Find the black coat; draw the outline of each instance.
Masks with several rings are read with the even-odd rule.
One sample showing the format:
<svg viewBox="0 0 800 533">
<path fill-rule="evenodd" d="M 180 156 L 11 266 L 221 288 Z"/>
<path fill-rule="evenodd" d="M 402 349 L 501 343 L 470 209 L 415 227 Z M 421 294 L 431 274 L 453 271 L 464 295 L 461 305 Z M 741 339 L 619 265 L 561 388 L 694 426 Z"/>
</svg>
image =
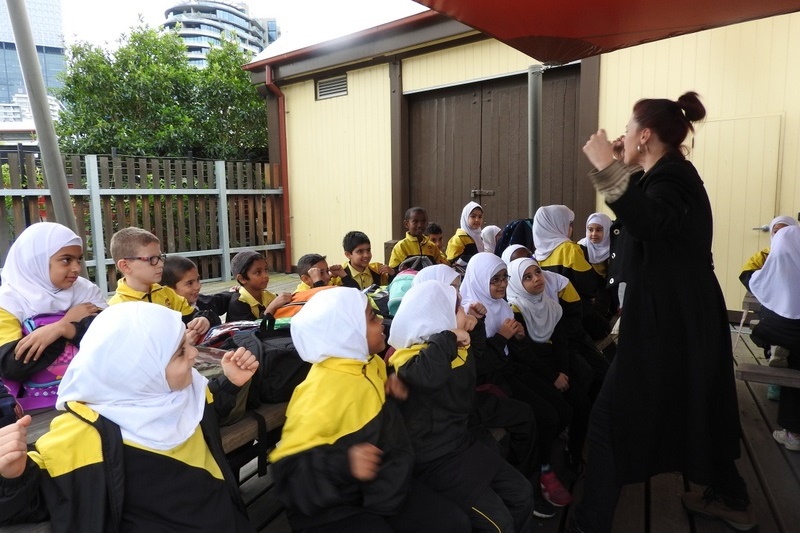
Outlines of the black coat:
<svg viewBox="0 0 800 533">
<path fill-rule="evenodd" d="M 613 388 L 612 443 L 620 483 L 640 482 L 653 474 L 670 471 L 681 471 L 696 483 L 708 483 L 712 460 L 731 460 L 738 457 L 740 429 L 732 360 L 730 332 L 724 299 L 714 272 L 711 249 L 713 228 L 711 206 L 701 179 L 691 163 L 676 156 L 665 156 L 646 174 L 639 173 L 632 176 L 630 186 L 620 198 L 608 204 L 614 211 L 621 228 L 613 251 L 616 255 L 612 273 L 627 283 L 622 310 L 618 349 L 613 363 L 617 368 L 605 385 Z"/>
</svg>

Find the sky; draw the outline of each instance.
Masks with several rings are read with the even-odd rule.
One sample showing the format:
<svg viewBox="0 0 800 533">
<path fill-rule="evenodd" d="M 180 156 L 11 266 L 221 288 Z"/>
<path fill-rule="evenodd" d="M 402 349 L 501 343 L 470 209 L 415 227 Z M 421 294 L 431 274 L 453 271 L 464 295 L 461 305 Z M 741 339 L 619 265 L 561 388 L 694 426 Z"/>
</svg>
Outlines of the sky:
<svg viewBox="0 0 800 533">
<path fill-rule="evenodd" d="M 305 46 L 326 40 L 420 12 L 425 9 L 412 0 L 249 0 L 251 17 L 276 18 L 286 41 Z M 165 20 L 164 13 L 168 8 L 177 4 L 179 0 L 62 0 L 62 11 L 65 40 L 67 44 L 84 41 L 109 49 L 115 49 L 120 36 L 138 24 L 140 18 L 152 27 L 156 27 Z"/>
</svg>

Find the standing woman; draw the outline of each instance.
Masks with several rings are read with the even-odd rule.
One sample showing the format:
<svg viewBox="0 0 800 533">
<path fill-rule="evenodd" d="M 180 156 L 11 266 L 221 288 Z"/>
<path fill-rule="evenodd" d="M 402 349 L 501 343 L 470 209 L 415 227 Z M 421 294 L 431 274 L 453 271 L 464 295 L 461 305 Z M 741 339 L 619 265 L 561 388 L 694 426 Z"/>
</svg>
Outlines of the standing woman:
<svg viewBox="0 0 800 533">
<path fill-rule="evenodd" d="M 724 521 L 739 531 L 755 531 L 757 524 L 744 482 L 733 461 L 739 457 L 740 428 L 732 362 L 730 335 L 724 299 L 713 269 L 712 252 L 712 214 L 709 199 L 696 169 L 685 158 L 682 143 L 706 112 L 696 93 L 688 92 L 675 101 L 664 99 L 644 99 L 636 103 L 624 137 L 610 143 L 603 129 L 593 135 L 582 149 L 596 170 L 589 177 L 621 224 L 615 264 L 627 285 L 616 357 L 594 406 L 588 436 L 589 455 L 584 497 L 576 511 L 574 531 L 609 532 L 621 487 L 663 472 L 680 471 L 691 481 L 708 486 L 704 493 L 684 493 L 683 504 L 690 513 Z"/>
</svg>

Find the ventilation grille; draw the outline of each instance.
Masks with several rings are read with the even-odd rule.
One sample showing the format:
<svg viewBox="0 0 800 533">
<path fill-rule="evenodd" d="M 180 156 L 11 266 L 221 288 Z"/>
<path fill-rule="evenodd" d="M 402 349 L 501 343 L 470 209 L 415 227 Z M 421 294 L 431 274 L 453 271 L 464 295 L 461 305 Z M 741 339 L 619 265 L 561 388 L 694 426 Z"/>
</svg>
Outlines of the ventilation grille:
<svg viewBox="0 0 800 533">
<path fill-rule="evenodd" d="M 316 98 L 319 100 L 347 95 L 347 74 L 317 81 L 317 91 Z"/>
</svg>

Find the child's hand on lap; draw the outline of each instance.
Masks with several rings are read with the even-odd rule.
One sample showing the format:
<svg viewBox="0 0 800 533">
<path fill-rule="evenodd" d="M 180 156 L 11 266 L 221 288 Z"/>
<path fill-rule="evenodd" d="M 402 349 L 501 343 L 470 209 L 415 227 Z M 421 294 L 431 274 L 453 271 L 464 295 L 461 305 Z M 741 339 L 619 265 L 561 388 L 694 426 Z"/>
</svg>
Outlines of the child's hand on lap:
<svg viewBox="0 0 800 533">
<path fill-rule="evenodd" d="M 348 450 L 348 457 L 350 465 L 350 471 L 353 477 L 360 481 L 369 481 L 376 478 L 381 462 L 382 451 L 378 448 L 370 443 L 365 442 L 351 446 Z"/>
<path fill-rule="evenodd" d="M 243 347 L 239 347 L 234 351 L 229 351 L 224 354 L 221 360 L 221 366 L 224 374 L 230 382 L 237 386 L 241 387 L 251 379 L 258 367 L 259 363 L 255 355 Z"/>
<path fill-rule="evenodd" d="M 27 461 L 27 428 L 31 423 L 31 419 L 30 415 L 26 415 L 21 419 L 0 429 L 0 478 L 13 479 L 19 477 L 24 472 Z"/>
</svg>

